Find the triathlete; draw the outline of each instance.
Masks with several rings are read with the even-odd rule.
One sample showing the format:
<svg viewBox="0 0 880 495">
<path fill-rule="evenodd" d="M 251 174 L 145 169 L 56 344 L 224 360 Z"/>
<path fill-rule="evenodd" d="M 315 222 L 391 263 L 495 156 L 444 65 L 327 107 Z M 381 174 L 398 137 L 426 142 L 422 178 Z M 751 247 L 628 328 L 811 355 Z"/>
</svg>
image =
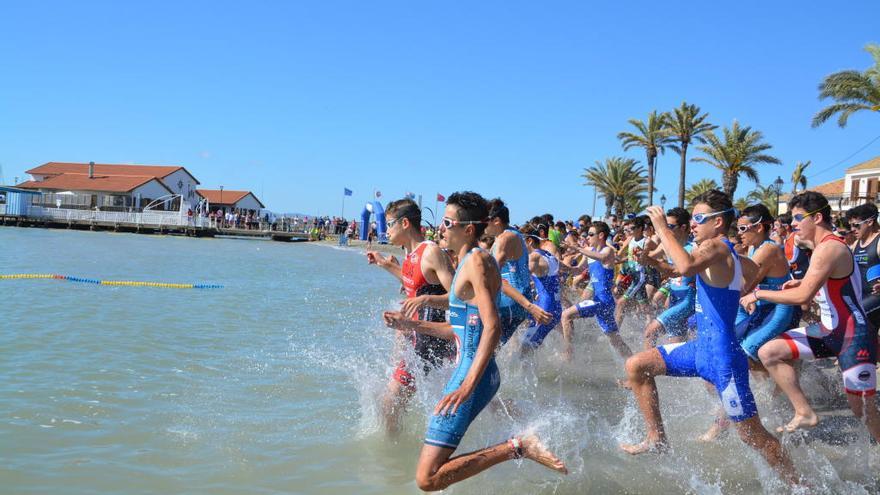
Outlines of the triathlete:
<svg viewBox="0 0 880 495">
<path fill-rule="evenodd" d="M 614 317 L 615 301 L 612 292 L 612 284 L 614 277 L 614 267 L 616 255 L 613 249 L 606 243 L 610 230 L 607 224 L 603 222 L 594 222 L 587 233 L 589 249 L 578 248 L 581 253 L 592 261 L 589 265 L 590 280 L 593 291 L 592 299 L 584 300 L 564 310 L 561 317 L 563 334 L 565 345 L 562 356 L 569 361 L 573 355 L 572 337 L 573 321 L 578 318 L 584 318 L 595 317 L 601 329 L 620 356 L 625 359 L 633 353 L 619 333 Z"/>
<path fill-rule="evenodd" d="M 617 298 L 614 317 L 617 329 L 622 326 L 624 314 L 638 308 L 638 313 L 642 313 L 642 306 L 648 302 L 647 287 L 649 280 L 649 271 L 637 261 L 639 256 L 645 250 L 647 239 L 644 235 L 645 226 L 643 217 L 635 217 L 624 221 L 624 232 L 627 236 L 627 239 L 618 252 L 618 258 L 623 260 L 620 272 L 622 278 L 629 277 L 631 281 L 624 294 Z"/>
<path fill-rule="evenodd" d="M 880 229 L 877 224 L 878 209 L 872 202 L 849 209 L 846 213 L 846 219 L 849 223 L 849 227 L 855 232 L 856 240 L 852 248 L 862 281 L 862 305 L 869 320 L 875 329 L 880 328 L 880 295 L 874 291 L 872 282 L 868 280 L 868 270 L 880 264 Z"/>
<path fill-rule="evenodd" d="M 686 277 L 676 271 L 672 260 L 663 250 L 662 246 L 658 246 L 656 250 L 649 256 L 647 252 L 639 258 L 639 262 L 657 269 L 669 277 L 668 283 L 659 290 L 668 296 L 668 308 L 648 324 L 644 333 L 644 346 L 646 350 L 654 347 L 661 332 L 665 331 L 668 336 L 668 343 L 682 342 L 686 340 L 688 331 L 688 319 L 694 314 L 696 295 L 695 280 L 694 276 Z M 675 207 L 666 212 L 667 225 L 676 241 L 690 254 L 693 249 L 693 244 L 689 242 L 691 214 L 683 208 Z M 656 257 L 662 253 L 664 260 Z"/>
<path fill-rule="evenodd" d="M 449 323 L 435 323 L 410 320 L 398 312 L 386 312 L 384 316 L 387 324 L 393 328 L 431 334 L 455 341 L 457 349 L 457 366 L 431 416 L 416 470 L 416 481 L 419 488 L 426 491 L 437 491 L 477 474 L 501 462 L 518 458 L 528 458 L 558 472 L 567 473 L 565 465 L 542 445 L 535 435 L 516 436 L 507 441 L 473 452 L 451 457 L 471 423 L 497 392 L 500 382 L 500 375 L 493 355 L 500 339 L 500 325 L 497 307 L 501 279 L 497 264 L 489 253 L 475 247 L 485 228 L 489 208 L 485 199 L 473 192 L 458 192 L 449 196 L 440 230 L 451 250 L 457 252 L 461 261 L 455 273 L 449 295 Z"/>
<path fill-rule="evenodd" d="M 529 268 L 536 291 L 538 304 L 542 310 L 552 315 L 552 320 L 543 323 L 533 322 L 524 332 L 521 339 L 522 351 L 526 353 L 540 346 L 547 335 L 559 324 L 562 311 L 560 299 L 560 263 L 553 255 L 539 248 L 540 240 L 535 233 L 535 229 L 530 226 L 524 226 L 523 231 L 526 236 Z"/>
<path fill-rule="evenodd" d="M 697 247 L 689 255 L 667 226 L 667 219 L 661 207 L 648 207 L 648 213 L 666 251 L 672 258 L 677 271 L 686 276 L 696 276 L 697 294 L 697 337 L 690 342 L 665 345 L 638 353 L 626 361 L 628 379 L 646 421 L 648 439 L 637 445 L 621 445 L 622 450 L 632 454 L 666 450 L 667 441 L 660 413 L 655 376 L 701 377 L 715 385 L 726 413 L 735 422 L 741 439 L 760 453 L 785 481 L 791 484 L 797 483 L 797 477 L 790 460 L 778 440 L 762 426 L 749 385 L 748 359 L 736 341 L 734 325 L 742 286 L 742 271 L 739 259 L 725 235 L 734 218 L 734 209 L 729 195 L 714 189 L 695 198 L 691 227 Z"/>
<path fill-rule="evenodd" d="M 861 301 L 862 281 L 854 256 L 842 240 L 831 232 L 831 209 L 825 197 L 820 193 L 809 191 L 794 196 L 789 203 L 793 218 L 793 225 L 798 236 L 812 241 L 814 249 L 809 268 L 803 279 L 790 281 L 779 291 L 757 289 L 742 298 L 741 305 L 751 309 L 757 301 L 768 301 L 779 304 L 805 304 L 815 297 L 821 309 L 821 322 L 785 332 L 782 336 L 767 343 L 759 351 L 759 357 L 777 384 L 789 398 L 795 410 L 795 417 L 783 428 L 787 431 L 811 427 L 817 424 L 818 418 L 800 388 L 793 361 L 836 357 L 843 376 L 844 387 L 850 407 L 857 418 L 864 418 L 868 429 L 874 439 L 880 441 L 880 416 L 874 398 L 876 386 L 877 332 L 867 320 Z"/>
<path fill-rule="evenodd" d="M 445 312 L 430 306 L 443 306 L 446 292 L 452 281 L 453 269 L 449 259 L 433 241 L 425 241 L 420 229 L 421 213 L 417 204 L 409 198 L 390 202 L 386 209 L 386 225 L 390 243 L 404 248 L 407 253 L 402 266 L 398 265 L 392 257 L 386 257 L 374 251 L 367 251 L 368 261 L 383 268 L 401 281 L 407 298 L 403 304 L 404 316 L 428 321 L 445 322 Z M 400 418 L 415 390 L 415 379 L 413 374 L 419 366 L 401 359 L 389 381 L 383 400 L 383 415 L 388 433 L 396 433 L 399 429 Z M 421 367 L 426 374 L 432 368 L 440 366 L 454 355 L 454 348 L 448 341 L 428 335 L 413 334 L 404 340 L 409 340 L 421 362 Z"/>
<path fill-rule="evenodd" d="M 502 292 L 499 305 L 499 312 L 501 319 L 501 332 L 500 343 L 505 344 L 517 329 L 530 316 L 541 323 L 548 323 L 554 317 L 532 302 L 534 298 L 529 271 L 529 254 L 522 236 L 519 232 L 509 227 L 509 210 L 501 200 L 497 198 L 489 201 L 489 217 L 485 234 L 496 237 L 491 252 L 500 267 L 502 282 Z"/>
</svg>

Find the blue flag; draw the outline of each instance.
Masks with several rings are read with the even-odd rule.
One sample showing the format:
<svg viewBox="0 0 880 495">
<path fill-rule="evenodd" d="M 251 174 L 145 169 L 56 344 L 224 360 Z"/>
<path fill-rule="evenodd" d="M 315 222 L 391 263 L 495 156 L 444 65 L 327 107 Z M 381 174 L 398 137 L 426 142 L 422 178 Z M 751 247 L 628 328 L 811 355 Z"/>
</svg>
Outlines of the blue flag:
<svg viewBox="0 0 880 495">
<path fill-rule="evenodd" d="M 352 196 L 353 192 L 353 191 L 347 188 L 344 188 L 344 195 L 347 196 Z"/>
</svg>

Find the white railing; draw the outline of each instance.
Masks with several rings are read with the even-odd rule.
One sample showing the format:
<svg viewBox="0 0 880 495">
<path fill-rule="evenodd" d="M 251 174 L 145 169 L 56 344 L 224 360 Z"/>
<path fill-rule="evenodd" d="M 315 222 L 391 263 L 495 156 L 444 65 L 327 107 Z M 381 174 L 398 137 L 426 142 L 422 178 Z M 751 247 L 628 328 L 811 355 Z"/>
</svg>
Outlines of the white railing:
<svg viewBox="0 0 880 495">
<path fill-rule="evenodd" d="M 199 225 L 202 219 L 197 217 L 191 219 L 181 212 L 152 211 L 142 212 L 116 212 L 39 207 L 30 206 L 28 216 L 41 217 L 64 221 L 90 221 L 112 223 L 124 223 L 154 227 Z"/>
</svg>

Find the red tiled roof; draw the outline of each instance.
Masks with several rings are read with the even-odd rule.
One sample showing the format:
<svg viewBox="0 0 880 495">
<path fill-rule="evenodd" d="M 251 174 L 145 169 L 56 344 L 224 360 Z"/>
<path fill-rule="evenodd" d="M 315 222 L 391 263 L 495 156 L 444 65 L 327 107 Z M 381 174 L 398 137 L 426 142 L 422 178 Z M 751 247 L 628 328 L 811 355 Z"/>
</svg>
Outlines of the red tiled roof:
<svg viewBox="0 0 880 495">
<path fill-rule="evenodd" d="M 837 179 L 832 181 L 811 187 L 807 187 L 807 190 L 818 192 L 826 196 L 839 196 L 844 193 L 845 185 L 845 179 Z M 781 200 L 787 201 L 792 197 L 791 194 L 785 194 L 780 197 Z"/>
<path fill-rule="evenodd" d="M 131 176 L 163 178 L 181 169 L 191 176 L 198 185 L 199 182 L 184 167 L 175 165 L 166 166 L 150 165 L 99 164 L 94 165 L 94 175 L 113 176 Z M 89 163 L 53 162 L 49 162 L 25 172 L 32 175 L 88 174 Z"/>
<path fill-rule="evenodd" d="M 846 168 L 846 172 L 854 172 L 863 170 L 880 169 L 880 157 L 875 157 L 873 158 L 861 163 L 847 169 Z"/>
<path fill-rule="evenodd" d="M 136 176 L 105 176 L 96 174 L 94 178 L 89 178 L 87 174 L 67 173 L 55 176 L 48 177 L 43 181 L 28 181 L 18 185 L 17 187 L 28 189 L 73 190 L 100 191 L 105 192 L 130 192 L 142 185 L 155 180 L 170 193 L 174 193 L 154 177 Z"/>
<path fill-rule="evenodd" d="M 196 189 L 196 193 L 207 199 L 212 204 L 233 205 L 248 195 L 253 195 L 254 199 L 259 203 L 262 208 L 266 208 L 263 204 L 252 192 L 248 191 L 222 190 L 222 203 L 221 200 L 221 190 Z"/>
</svg>

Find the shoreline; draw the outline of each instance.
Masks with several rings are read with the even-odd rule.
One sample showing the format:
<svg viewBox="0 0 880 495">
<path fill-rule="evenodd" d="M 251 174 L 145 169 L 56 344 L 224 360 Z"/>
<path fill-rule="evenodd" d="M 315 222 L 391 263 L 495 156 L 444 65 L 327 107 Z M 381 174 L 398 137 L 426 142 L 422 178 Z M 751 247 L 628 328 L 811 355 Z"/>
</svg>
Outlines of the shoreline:
<svg viewBox="0 0 880 495">
<path fill-rule="evenodd" d="M 336 236 L 327 236 L 324 240 L 318 241 L 311 241 L 319 244 L 343 248 L 360 251 L 364 253 L 368 250 L 367 245 L 367 241 L 363 241 L 355 239 L 349 239 L 348 246 L 339 246 L 338 241 Z M 370 250 L 386 254 L 390 254 L 395 256 L 402 261 L 402 257 L 404 253 L 402 248 L 389 244 L 379 244 L 378 242 L 374 242 Z"/>
</svg>

